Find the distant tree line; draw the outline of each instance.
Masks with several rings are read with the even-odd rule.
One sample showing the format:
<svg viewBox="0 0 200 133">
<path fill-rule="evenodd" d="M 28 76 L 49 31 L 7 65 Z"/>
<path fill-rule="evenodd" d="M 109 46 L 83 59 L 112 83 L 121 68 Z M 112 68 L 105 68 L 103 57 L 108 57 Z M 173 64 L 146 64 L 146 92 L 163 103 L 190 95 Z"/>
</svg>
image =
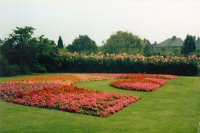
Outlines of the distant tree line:
<svg viewBox="0 0 200 133">
<path fill-rule="evenodd" d="M 174 56 L 174 55 L 179 56 L 184 55 L 186 56 L 192 53 L 197 54 L 198 56 L 199 52 L 196 46 L 196 40 L 194 36 L 188 35 L 187 35 L 182 47 L 178 49 L 174 50 L 170 50 L 165 48 L 164 47 L 159 50 L 158 49 L 154 49 L 154 46 L 157 45 L 157 41 L 153 44 L 150 43 L 149 40 L 145 39 L 141 39 L 140 37 L 129 32 L 117 31 L 117 32 L 113 34 L 104 42 L 102 46 L 98 47 L 95 42 L 95 41 L 90 38 L 86 35 L 81 35 L 77 38 L 75 38 L 73 42 L 66 47 L 65 50 L 71 52 L 91 53 L 99 52 L 106 53 L 113 53 L 117 54 L 121 53 L 136 54 L 141 54 L 147 56 L 155 55 Z M 174 38 L 175 40 L 175 35 Z"/>
</svg>

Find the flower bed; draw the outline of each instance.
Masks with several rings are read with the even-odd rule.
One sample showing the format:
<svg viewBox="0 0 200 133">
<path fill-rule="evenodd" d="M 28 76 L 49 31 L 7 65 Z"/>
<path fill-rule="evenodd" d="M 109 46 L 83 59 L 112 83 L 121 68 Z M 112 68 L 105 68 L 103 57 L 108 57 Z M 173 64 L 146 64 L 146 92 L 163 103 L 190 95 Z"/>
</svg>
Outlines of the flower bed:
<svg viewBox="0 0 200 133">
<path fill-rule="evenodd" d="M 164 85 L 168 80 L 169 79 L 175 79 L 176 77 L 177 76 L 169 75 L 163 75 L 147 74 L 125 74 L 120 76 L 120 78 L 124 80 L 118 80 L 114 82 L 111 83 L 111 86 L 118 88 L 129 90 L 144 91 L 152 91 L 157 89 Z"/>
<path fill-rule="evenodd" d="M 11 83 L 7 82 L 9 83 L 4 83 L 0 84 L 0 99 L 6 101 L 12 102 L 29 106 L 35 106 L 40 107 L 57 109 L 65 111 L 87 114 L 92 115 L 105 117 L 115 113 L 122 109 L 130 104 L 139 100 L 139 97 L 135 96 L 122 95 L 113 93 L 106 93 L 97 91 L 82 89 L 84 88 L 78 88 L 71 85 L 66 85 L 47 83 Z"/>
<path fill-rule="evenodd" d="M 16 80 L 10 81 L 13 83 L 52 83 L 66 85 L 70 85 L 78 82 L 87 81 L 104 80 L 108 80 L 117 78 L 121 76 L 121 74 L 65 74 L 61 75 L 56 75 L 40 76 L 36 76 L 23 78 Z"/>
<path fill-rule="evenodd" d="M 156 79 L 150 78 L 152 79 L 138 80 L 140 81 L 133 80 L 127 79 L 129 80 L 119 80 L 112 83 L 111 86 L 118 88 L 129 90 L 145 91 L 152 91 L 159 88 L 167 82 L 167 80 L 163 79 Z"/>
<path fill-rule="evenodd" d="M 139 79 L 150 78 L 165 79 L 175 79 L 178 77 L 174 75 L 170 75 L 158 74 L 121 74 L 119 78 L 124 79 Z"/>
<path fill-rule="evenodd" d="M 35 76 L 23 78 L 0 84 L 0 100 L 6 101 L 29 106 L 34 106 L 46 108 L 51 108 L 66 111 L 72 112 L 92 115 L 105 117 L 115 113 L 132 103 L 140 99 L 136 96 L 124 95 L 113 93 L 108 93 L 90 90 L 85 89 L 76 87 L 73 84 L 84 81 L 102 80 L 106 80 L 115 79 L 116 81 L 111 84 L 114 87 L 131 90 L 148 91 L 152 91 L 159 88 L 163 85 L 170 79 L 176 78 L 176 76 L 168 75 L 142 74 L 110 74 L 104 73 L 100 74 L 94 73 L 92 74 L 69 74 L 59 75 L 39 76 Z"/>
</svg>

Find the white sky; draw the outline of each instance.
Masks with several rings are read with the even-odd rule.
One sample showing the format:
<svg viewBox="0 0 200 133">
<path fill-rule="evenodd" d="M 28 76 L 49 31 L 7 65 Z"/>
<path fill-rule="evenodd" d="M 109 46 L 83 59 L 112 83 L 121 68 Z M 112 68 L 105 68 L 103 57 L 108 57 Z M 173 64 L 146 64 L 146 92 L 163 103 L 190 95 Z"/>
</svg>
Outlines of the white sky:
<svg viewBox="0 0 200 133">
<path fill-rule="evenodd" d="M 101 45 L 103 40 L 105 40 L 113 33 L 119 30 L 132 32 L 134 34 L 138 35 L 142 38 L 148 38 L 152 43 L 155 41 L 160 42 L 175 35 L 184 39 L 187 33 L 198 36 L 200 36 L 200 0 L 0 0 L 0 38 L 4 38 L 8 36 L 16 26 L 32 26 L 36 29 L 35 36 L 38 36 L 43 34 L 47 37 L 57 42 L 59 35 L 61 35 L 65 44 L 70 44 L 79 34 L 84 35 L 86 34 L 94 40 L 95 40 L 98 45 Z"/>
</svg>

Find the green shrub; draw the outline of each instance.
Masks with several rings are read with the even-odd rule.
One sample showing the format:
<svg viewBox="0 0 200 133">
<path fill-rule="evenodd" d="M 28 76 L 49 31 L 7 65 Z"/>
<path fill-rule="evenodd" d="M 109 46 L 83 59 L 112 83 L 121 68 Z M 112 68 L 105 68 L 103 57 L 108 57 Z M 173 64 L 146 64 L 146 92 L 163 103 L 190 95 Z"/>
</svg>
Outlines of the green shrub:
<svg viewBox="0 0 200 133">
<path fill-rule="evenodd" d="M 1 56 L 0 57 L 0 76 L 12 76 L 17 75 L 21 73 L 20 67 L 19 66 L 14 64 L 14 65 L 9 64 L 9 63 L 6 59 Z"/>
<path fill-rule="evenodd" d="M 37 64 L 39 65 L 34 65 L 32 69 L 33 72 L 40 73 L 46 73 L 47 71 L 46 67 L 43 65 L 41 65 Z"/>
</svg>

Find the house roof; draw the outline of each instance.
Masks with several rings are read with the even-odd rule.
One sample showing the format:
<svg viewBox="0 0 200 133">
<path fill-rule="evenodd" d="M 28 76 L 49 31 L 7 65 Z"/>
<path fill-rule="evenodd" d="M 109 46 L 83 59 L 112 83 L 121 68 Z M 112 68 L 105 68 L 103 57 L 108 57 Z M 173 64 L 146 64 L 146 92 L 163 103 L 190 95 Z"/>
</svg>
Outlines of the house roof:
<svg viewBox="0 0 200 133">
<path fill-rule="evenodd" d="M 177 38 L 174 36 L 171 38 L 167 39 L 164 41 L 154 46 L 155 47 L 182 47 L 183 46 L 183 42 L 181 38 Z"/>
</svg>

